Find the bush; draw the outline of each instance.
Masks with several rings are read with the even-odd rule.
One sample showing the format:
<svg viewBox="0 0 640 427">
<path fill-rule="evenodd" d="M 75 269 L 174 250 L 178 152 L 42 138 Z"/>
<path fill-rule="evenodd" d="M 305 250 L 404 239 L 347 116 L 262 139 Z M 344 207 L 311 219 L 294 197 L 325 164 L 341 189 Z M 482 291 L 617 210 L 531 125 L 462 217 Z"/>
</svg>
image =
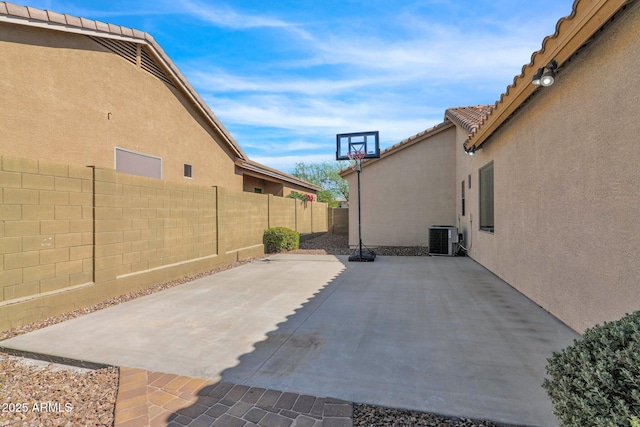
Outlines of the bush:
<svg viewBox="0 0 640 427">
<path fill-rule="evenodd" d="M 582 338 L 574 341 L 572 345 L 548 359 L 547 372 L 552 379 L 545 379 L 543 386 L 549 396 L 554 408 L 554 413 L 565 426 L 628 426 L 633 424 L 632 420 L 640 414 L 640 310 L 618 320 L 598 325 L 585 331 Z"/>
<path fill-rule="evenodd" d="M 298 249 L 299 245 L 299 233 L 293 230 L 283 227 L 276 227 L 265 230 L 263 240 L 265 247 L 265 253 L 273 253 L 291 250 Z"/>
</svg>

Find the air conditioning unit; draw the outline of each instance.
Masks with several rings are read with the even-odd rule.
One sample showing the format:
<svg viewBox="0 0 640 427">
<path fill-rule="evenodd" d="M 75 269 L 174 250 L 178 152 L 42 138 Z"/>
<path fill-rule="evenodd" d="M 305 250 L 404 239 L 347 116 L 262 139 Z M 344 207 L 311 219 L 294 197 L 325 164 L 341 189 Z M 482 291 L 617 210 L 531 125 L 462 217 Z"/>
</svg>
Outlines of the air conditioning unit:
<svg viewBox="0 0 640 427">
<path fill-rule="evenodd" d="M 458 241 L 458 237 L 457 228 L 454 226 L 443 226 L 437 225 L 429 228 L 429 255 L 435 255 L 452 256 L 456 253 Z"/>
</svg>

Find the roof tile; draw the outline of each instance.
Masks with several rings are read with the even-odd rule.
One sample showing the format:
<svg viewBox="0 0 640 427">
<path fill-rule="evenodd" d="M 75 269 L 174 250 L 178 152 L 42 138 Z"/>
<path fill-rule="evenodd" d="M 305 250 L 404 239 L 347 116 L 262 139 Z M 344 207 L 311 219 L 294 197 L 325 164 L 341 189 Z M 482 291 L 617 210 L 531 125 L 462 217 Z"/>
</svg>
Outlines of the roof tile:
<svg viewBox="0 0 640 427">
<path fill-rule="evenodd" d="M 81 17 L 80 19 L 82 27 L 88 29 L 96 30 L 96 26 L 95 21 L 84 18 Z"/>
<path fill-rule="evenodd" d="M 477 106 L 450 108 L 445 111 L 445 116 L 465 130 L 470 134 L 474 133 L 492 111 L 493 106 L 489 105 L 479 105 Z"/>
<path fill-rule="evenodd" d="M 133 37 L 134 34 L 132 29 L 125 27 L 123 27 L 121 26 L 122 35 L 127 36 Z"/>
<path fill-rule="evenodd" d="M 70 25 L 78 27 L 82 27 L 82 22 L 80 18 L 76 17 L 71 15 L 65 14 L 65 18 L 68 25 Z"/>
<path fill-rule="evenodd" d="M 110 26 L 107 24 L 99 21 L 95 21 L 96 26 L 97 30 L 104 32 L 110 32 Z"/>
<path fill-rule="evenodd" d="M 135 29 L 133 29 L 133 36 L 140 39 L 144 39 L 145 37 L 145 33 L 139 30 Z"/>
<path fill-rule="evenodd" d="M 7 10 L 8 14 L 20 17 L 26 18 L 30 18 L 28 10 L 26 7 L 17 5 L 12 3 L 6 3 Z"/>
<path fill-rule="evenodd" d="M 48 21 L 48 17 L 46 11 L 40 9 L 29 7 L 27 7 L 29 14 L 32 20 L 33 19 L 43 21 Z"/>
<path fill-rule="evenodd" d="M 5 2 L 0 2 L 0 13 L 5 14 L 7 14 L 7 6 Z"/>
<path fill-rule="evenodd" d="M 63 14 L 58 13 L 53 11 L 47 11 L 48 17 L 50 22 L 58 23 L 61 24 L 66 25 L 66 20 Z"/>
<path fill-rule="evenodd" d="M 123 34 L 122 29 L 120 26 L 108 23 L 108 31 L 115 34 L 122 35 Z"/>
</svg>

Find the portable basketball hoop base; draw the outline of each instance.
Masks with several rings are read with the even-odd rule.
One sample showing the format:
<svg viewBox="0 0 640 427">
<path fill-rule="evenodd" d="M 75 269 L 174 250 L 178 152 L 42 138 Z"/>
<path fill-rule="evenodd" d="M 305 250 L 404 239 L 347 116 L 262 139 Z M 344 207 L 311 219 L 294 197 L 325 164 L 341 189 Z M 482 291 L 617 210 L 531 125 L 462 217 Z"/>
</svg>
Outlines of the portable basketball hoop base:
<svg viewBox="0 0 640 427">
<path fill-rule="evenodd" d="M 359 238 L 359 243 L 357 251 L 348 258 L 348 261 L 353 262 L 373 262 L 375 259 L 375 252 L 367 249 L 363 250 L 362 240 L 361 217 L 360 176 L 362 168 L 361 162 L 366 157 L 366 151 L 362 148 L 358 149 L 353 149 L 348 152 L 347 155 L 349 159 L 354 162 L 356 168 L 358 185 L 358 216 Z"/>
</svg>

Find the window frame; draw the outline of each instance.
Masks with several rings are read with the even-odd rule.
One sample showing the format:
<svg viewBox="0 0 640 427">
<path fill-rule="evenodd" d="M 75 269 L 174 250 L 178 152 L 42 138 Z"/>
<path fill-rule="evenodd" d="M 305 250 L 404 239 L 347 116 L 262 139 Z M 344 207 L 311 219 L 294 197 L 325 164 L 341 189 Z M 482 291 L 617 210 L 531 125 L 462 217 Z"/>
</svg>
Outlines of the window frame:
<svg viewBox="0 0 640 427">
<path fill-rule="evenodd" d="M 193 166 L 192 164 L 184 163 L 183 166 L 183 177 L 191 179 L 193 179 Z M 188 166 L 188 171 L 189 173 L 187 175 L 187 168 Z"/>
<path fill-rule="evenodd" d="M 495 190 L 494 167 L 494 163 L 492 160 L 478 170 L 479 193 L 478 197 L 479 203 L 479 230 L 494 234 L 495 232 Z"/>
</svg>

